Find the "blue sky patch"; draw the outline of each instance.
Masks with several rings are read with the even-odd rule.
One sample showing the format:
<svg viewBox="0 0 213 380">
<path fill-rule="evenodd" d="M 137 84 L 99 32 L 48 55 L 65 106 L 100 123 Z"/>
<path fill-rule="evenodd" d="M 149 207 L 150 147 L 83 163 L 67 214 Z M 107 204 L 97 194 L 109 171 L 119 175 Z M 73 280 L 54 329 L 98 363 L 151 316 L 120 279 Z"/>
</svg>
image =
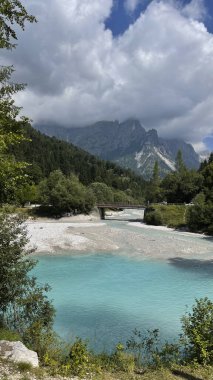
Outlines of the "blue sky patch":
<svg viewBox="0 0 213 380">
<path fill-rule="evenodd" d="M 127 30 L 129 26 L 135 22 L 142 12 L 146 10 L 147 6 L 153 1 L 151 0 L 140 0 L 136 8 L 132 13 L 128 12 L 125 6 L 125 0 L 114 0 L 114 3 L 110 17 L 105 21 L 105 27 L 112 31 L 114 37 L 121 35 Z M 204 0 L 204 4 L 206 8 L 207 12 L 205 21 L 205 25 L 209 32 L 213 33 L 213 0 Z M 192 1 L 190 0 L 178 0 L 178 2 L 184 6 L 188 4 Z"/>
</svg>

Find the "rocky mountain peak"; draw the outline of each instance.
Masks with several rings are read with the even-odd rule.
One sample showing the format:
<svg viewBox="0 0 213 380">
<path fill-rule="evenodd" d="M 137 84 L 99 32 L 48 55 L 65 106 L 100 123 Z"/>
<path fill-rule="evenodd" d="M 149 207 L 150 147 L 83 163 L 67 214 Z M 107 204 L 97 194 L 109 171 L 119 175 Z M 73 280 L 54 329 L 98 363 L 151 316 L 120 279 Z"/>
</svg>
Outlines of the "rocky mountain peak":
<svg viewBox="0 0 213 380">
<path fill-rule="evenodd" d="M 146 131 L 139 120 L 132 118 L 120 123 L 119 121 L 100 121 L 92 125 L 79 128 L 66 128 L 46 126 L 36 126 L 40 131 L 48 135 L 63 139 L 70 142 L 91 153 L 101 158 L 113 161 L 126 168 L 129 168 L 148 179 L 152 176 L 153 168 L 156 160 L 159 162 L 160 176 L 163 176 L 172 170 L 175 170 L 175 159 L 179 149 L 182 151 L 183 159 L 186 165 L 190 168 L 199 168 L 199 157 L 196 153 L 191 145 L 179 139 L 163 139 L 159 137 L 157 131 L 153 129 Z"/>
</svg>

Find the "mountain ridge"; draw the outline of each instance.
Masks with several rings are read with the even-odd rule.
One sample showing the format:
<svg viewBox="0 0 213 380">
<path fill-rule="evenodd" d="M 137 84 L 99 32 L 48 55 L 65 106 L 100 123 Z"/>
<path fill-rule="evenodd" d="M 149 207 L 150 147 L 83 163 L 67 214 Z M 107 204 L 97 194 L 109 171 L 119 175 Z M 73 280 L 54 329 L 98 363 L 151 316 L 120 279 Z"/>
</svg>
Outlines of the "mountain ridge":
<svg viewBox="0 0 213 380">
<path fill-rule="evenodd" d="M 66 128 L 52 125 L 36 125 L 33 127 L 50 136 L 55 136 L 73 144 L 103 159 L 115 162 L 124 167 L 132 170 L 148 179 L 152 176 L 153 168 L 156 160 L 159 164 L 159 171 L 162 178 L 169 172 L 175 169 L 175 160 L 178 150 L 182 150 L 183 159 L 187 167 L 197 169 L 199 166 L 199 155 L 196 153 L 191 145 L 180 139 L 165 139 L 158 136 L 156 129 L 145 130 L 138 119 L 129 119 L 121 123 L 118 121 L 100 121 L 91 125 L 83 127 Z"/>
</svg>

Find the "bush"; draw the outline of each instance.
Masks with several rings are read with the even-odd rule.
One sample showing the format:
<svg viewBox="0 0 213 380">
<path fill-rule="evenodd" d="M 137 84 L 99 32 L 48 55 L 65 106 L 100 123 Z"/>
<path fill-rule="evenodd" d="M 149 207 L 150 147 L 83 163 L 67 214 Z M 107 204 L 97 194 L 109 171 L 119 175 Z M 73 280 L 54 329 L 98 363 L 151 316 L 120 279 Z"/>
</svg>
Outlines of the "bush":
<svg viewBox="0 0 213 380">
<path fill-rule="evenodd" d="M 201 364 L 213 364 L 213 303 L 207 298 L 201 298 L 200 300 L 196 299 L 196 302 L 192 309 L 192 312 L 186 313 L 186 315 L 182 317 L 182 328 L 183 332 L 182 341 L 185 347 L 185 352 L 186 360 L 197 362 Z"/>
<path fill-rule="evenodd" d="M 147 208 L 144 216 L 144 220 L 147 224 L 156 225 L 164 225 L 170 227 L 179 228 L 186 225 L 185 222 L 186 206 L 184 205 L 162 205 L 156 204 Z"/>
<path fill-rule="evenodd" d="M 148 209 L 146 212 L 144 216 L 144 221 L 149 225 L 163 225 L 163 221 L 162 216 L 160 212 L 161 211 L 151 209 L 150 212 Z"/>
<path fill-rule="evenodd" d="M 130 373 L 134 372 L 135 366 L 135 359 L 133 354 L 124 351 L 124 347 L 120 342 L 116 347 L 116 348 L 115 352 L 111 355 L 111 364 L 116 371 L 121 371 L 125 372 Z"/>
<path fill-rule="evenodd" d="M 158 368 L 163 367 L 171 367 L 174 363 L 178 363 L 180 359 L 180 349 L 179 344 L 166 342 L 165 341 L 162 345 L 160 339 L 159 330 L 155 329 L 154 331 L 148 330 L 145 334 L 138 330 L 134 330 L 133 334 L 126 344 L 128 350 L 134 354 L 135 362 L 136 366 L 140 368 L 141 366 L 146 367 Z"/>
<path fill-rule="evenodd" d="M 83 377 L 89 372 L 90 366 L 90 355 L 88 350 L 87 343 L 83 341 L 79 338 L 78 337 L 71 347 L 69 355 L 71 372 L 75 375 L 82 377 Z"/>
</svg>

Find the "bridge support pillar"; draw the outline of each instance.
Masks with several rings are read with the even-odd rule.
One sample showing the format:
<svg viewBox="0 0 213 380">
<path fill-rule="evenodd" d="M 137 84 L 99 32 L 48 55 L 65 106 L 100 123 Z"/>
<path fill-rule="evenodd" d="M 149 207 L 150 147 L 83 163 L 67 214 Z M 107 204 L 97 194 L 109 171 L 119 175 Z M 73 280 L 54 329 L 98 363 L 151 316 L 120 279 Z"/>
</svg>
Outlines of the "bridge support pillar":
<svg viewBox="0 0 213 380">
<path fill-rule="evenodd" d="M 105 220 L 105 208 L 101 207 L 99 208 L 99 212 L 101 220 Z"/>
</svg>

